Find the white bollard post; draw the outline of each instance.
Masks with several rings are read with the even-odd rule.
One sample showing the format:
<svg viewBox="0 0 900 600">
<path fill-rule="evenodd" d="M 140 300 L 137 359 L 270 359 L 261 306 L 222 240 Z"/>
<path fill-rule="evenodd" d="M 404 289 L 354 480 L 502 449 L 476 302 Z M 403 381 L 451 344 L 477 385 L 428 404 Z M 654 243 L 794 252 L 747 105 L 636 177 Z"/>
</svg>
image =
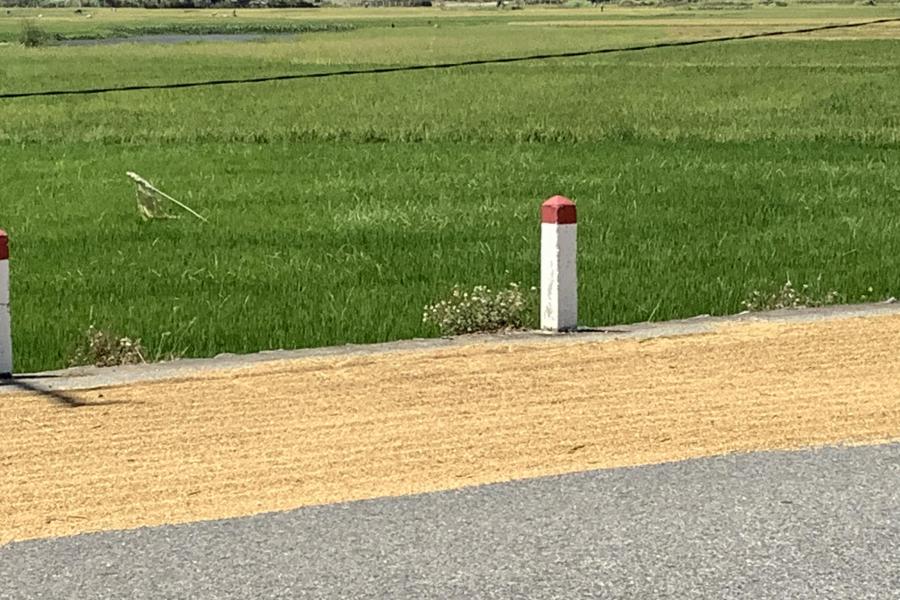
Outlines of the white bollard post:
<svg viewBox="0 0 900 600">
<path fill-rule="evenodd" d="M 554 196 L 543 203 L 541 209 L 542 224 L 541 229 L 541 328 L 545 330 L 558 331 L 575 330 L 577 325 L 576 215 L 576 205 L 564 196 Z"/>
<path fill-rule="evenodd" d="M 11 329 L 9 282 L 9 254 L 8 237 L 5 231 L 0 228 L 0 378 L 11 378 L 13 371 Z"/>
</svg>

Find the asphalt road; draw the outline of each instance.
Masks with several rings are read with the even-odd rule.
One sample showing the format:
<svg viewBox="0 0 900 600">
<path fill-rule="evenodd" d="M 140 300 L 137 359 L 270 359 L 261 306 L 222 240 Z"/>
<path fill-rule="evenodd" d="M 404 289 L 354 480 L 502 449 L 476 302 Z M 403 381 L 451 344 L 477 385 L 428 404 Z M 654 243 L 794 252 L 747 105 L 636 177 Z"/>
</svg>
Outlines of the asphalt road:
<svg viewBox="0 0 900 600">
<path fill-rule="evenodd" d="M 552 477 L 445 492 L 315 507 L 237 519 L 15 543 L 0 548 L 0 598 L 193 598 L 532 598 L 900 598 L 900 443 L 883 446 L 749 454 Z"/>
</svg>

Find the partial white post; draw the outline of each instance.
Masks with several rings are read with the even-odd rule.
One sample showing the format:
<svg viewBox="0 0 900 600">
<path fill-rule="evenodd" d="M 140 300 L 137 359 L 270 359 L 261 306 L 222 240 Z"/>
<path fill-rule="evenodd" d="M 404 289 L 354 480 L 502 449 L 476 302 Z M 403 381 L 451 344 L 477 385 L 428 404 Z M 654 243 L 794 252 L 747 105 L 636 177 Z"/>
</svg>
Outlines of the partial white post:
<svg viewBox="0 0 900 600">
<path fill-rule="evenodd" d="M 577 280 L 576 257 L 576 205 L 564 196 L 554 196 L 543 203 L 541 209 L 541 329 L 555 331 L 573 330 L 577 328 Z"/>
<path fill-rule="evenodd" d="M 11 329 L 9 282 L 9 254 L 8 237 L 5 231 L 0 228 L 0 378 L 11 378 L 13 371 Z"/>
</svg>

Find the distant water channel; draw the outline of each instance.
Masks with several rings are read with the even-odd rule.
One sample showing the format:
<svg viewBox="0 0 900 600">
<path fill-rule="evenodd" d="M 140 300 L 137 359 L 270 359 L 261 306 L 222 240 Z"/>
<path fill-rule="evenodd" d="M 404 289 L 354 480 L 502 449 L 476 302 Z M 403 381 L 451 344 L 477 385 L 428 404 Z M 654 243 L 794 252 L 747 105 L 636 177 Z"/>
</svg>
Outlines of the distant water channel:
<svg viewBox="0 0 900 600">
<path fill-rule="evenodd" d="M 272 34 L 262 33 L 237 33 L 235 34 L 156 34 L 114 38 L 63 40 L 57 43 L 64 46 L 89 46 L 108 45 L 128 43 L 159 44 L 174 44 L 190 42 L 243 42 L 254 41 L 266 38 L 281 38 L 298 35 L 294 33 L 276 33 Z"/>
</svg>

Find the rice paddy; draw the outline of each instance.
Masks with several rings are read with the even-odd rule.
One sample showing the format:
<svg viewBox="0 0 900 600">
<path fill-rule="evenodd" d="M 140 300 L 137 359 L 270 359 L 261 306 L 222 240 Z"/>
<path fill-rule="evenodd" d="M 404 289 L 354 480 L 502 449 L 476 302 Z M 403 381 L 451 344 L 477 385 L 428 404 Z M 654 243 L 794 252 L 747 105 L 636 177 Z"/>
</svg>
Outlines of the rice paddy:
<svg viewBox="0 0 900 600">
<path fill-rule="evenodd" d="M 0 224 L 11 236 L 16 370 L 29 371 L 63 366 L 90 324 L 141 340 L 152 353 L 196 356 L 436 335 L 422 320 L 422 308 L 446 295 L 453 285 L 503 287 L 515 280 L 525 289 L 538 283 L 538 206 L 547 196 L 563 193 L 579 203 L 581 321 L 593 325 L 737 312 L 753 290 L 776 290 L 787 280 L 838 291 L 844 301 L 882 299 L 900 292 L 900 212 L 900 26 L 882 27 L 704 46 L 444 70 L 101 95 L 0 100 Z M 260 76 L 600 48 L 899 16 L 897 4 L 874 7 L 832 5 L 713 10 L 635 8 L 490 10 L 418 9 L 238 10 L 236 16 L 212 16 L 213 11 L 90 10 L 91 20 L 68 9 L 12 9 L 0 17 L 0 93 Z M 247 21 L 248 28 L 291 23 L 300 34 L 251 42 L 25 48 L 15 42 L 23 17 L 60 37 L 110 36 L 113 31 L 145 32 Z M 127 171 L 135 171 L 210 219 L 141 222 Z"/>
</svg>

